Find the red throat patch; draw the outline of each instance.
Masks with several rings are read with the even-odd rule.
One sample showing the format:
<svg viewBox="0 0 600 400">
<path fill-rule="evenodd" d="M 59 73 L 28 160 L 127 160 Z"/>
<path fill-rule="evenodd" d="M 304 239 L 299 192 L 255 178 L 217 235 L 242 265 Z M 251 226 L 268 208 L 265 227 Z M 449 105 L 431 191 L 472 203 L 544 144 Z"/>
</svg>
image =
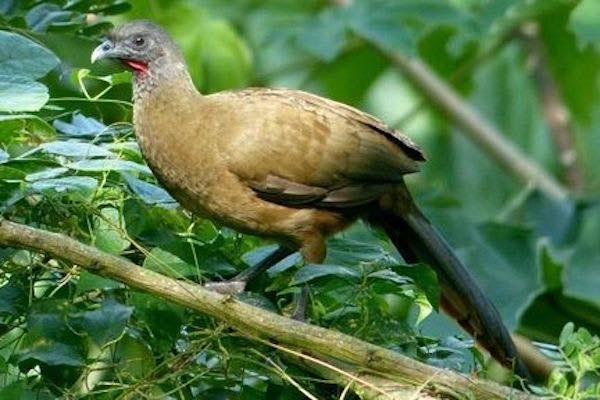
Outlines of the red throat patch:
<svg viewBox="0 0 600 400">
<path fill-rule="evenodd" d="M 132 69 L 134 71 L 143 74 L 147 73 L 148 69 L 148 64 L 140 61 L 123 59 L 121 61 L 126 65 Z"/>
</svg>

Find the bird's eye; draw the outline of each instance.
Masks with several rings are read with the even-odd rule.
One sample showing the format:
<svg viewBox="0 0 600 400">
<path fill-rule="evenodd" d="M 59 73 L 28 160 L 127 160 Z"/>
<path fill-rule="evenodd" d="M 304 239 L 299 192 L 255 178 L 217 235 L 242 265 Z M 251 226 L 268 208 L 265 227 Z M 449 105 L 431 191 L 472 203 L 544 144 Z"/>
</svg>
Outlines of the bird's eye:
<svg viewBox="0 0 600 400">
<path fill-rule="evenodd" d="M 143 46 L 145 42 L 144 38 L 140 36 L 139 36 L 134 39 L 134 44 L 139 47 Z"/>
</svg>

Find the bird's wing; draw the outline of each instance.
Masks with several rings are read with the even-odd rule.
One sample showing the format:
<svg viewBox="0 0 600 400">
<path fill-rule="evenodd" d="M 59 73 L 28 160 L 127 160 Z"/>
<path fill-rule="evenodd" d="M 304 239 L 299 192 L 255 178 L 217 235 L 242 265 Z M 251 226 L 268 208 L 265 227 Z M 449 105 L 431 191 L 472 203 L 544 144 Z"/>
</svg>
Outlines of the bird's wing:
<svg viewBox="0 0 600 400">
<path fill-rule="evenodd" d="M 405 174 L 418 171 L 420 161 L 425 160 L 422 152 L 410 139 L 377 119 L 352 107 L 301 91 L 281 89 L 247 89 L 242 91 L 224 92 L 209 96 L 216 102 L 226 105 L 230 123 L 218 129 L 228 129 L 223 139 L 228 168 L 244 180 L 262 197 L 272 202 L 297 206 L 315 205 L 331 207 L 351 207 L 367 203 L 377 198 L 392 184 L 400 182 Z"/>
</svg>

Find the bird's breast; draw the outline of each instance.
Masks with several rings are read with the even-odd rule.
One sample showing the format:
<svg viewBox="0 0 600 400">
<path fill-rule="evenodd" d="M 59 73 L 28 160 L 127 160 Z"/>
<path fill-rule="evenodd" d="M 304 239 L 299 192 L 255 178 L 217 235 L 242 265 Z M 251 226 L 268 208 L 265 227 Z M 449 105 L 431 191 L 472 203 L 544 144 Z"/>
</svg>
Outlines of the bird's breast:
<svg viewBox="0 0 600 400">
<path fill-rule="evenodd" d="M 167 111 L 160 103 L 143 107 L 134 106 L 134 123 L 137 139 L 145 159 L 159 182 L 183 207 L 200 214 L 206 214 L 208 193 L 217 172 L 216 165 L 209 155 L 215 153 L 208 149 L 210 145 L 202 142 L 202 134 L 195 122 L 197 120 L 188 114 L 185 109 L 175 109 L 171 108 Z"/>
</svg>

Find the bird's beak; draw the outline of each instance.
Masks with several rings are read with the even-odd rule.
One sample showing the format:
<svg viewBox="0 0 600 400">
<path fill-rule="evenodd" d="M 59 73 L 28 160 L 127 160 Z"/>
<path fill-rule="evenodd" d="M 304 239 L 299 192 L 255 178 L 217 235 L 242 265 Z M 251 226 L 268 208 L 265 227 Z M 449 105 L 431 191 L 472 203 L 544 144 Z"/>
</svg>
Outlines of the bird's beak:
<svg viewBox="0 0 600 400">
<path fill-rule="evenodd" d="M 91 55 L 91 63 L 94 63 L 99 60 L 107 58 L 112 58 L 116 55 L 114 50 L 115 48 L 114 44 L 110 40 L 106 40 L 101 44 L 95 48 Z"/>
</svg>

